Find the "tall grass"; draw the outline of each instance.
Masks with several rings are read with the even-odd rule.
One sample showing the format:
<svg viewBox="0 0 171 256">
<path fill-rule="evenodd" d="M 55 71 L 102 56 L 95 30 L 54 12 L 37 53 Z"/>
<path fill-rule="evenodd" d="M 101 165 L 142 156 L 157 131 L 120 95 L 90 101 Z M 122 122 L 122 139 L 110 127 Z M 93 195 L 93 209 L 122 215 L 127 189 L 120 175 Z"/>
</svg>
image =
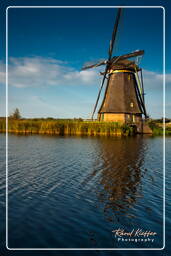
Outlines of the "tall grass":
<svg viewBox="0 0 171 256">
<path fill-rule="evenodd" d="M 90 135 L 88 136 L 104 135 L 108 136 L 115 135 L 123 135 L 128 136 L 134 134 L 133 128 L 128 126 L 129 125 L 124 125 L 114 122 L 85 121 L 77 120 L 60 120 L 38 119 L 23 119 L 19 120 L 9 119 L 8 122 L 8 132 L 27 134 L 45 134 L 68 135 Z M 5 119 L 0 119 L 0 132 L 5 132 L 6 128 Z"/>
<path fill-rule="evenodd" d="M 153 135 L 163 135 L 164 130 L 163 129 L 163 125 L 162 123 L 158 123 L 154 121 L 150 121 L 148 124 L 149 126 L 152 130 Z M 171 126 L 166 125 L 165 128 L 165 135 L 171 135 Z"/>
</svg>

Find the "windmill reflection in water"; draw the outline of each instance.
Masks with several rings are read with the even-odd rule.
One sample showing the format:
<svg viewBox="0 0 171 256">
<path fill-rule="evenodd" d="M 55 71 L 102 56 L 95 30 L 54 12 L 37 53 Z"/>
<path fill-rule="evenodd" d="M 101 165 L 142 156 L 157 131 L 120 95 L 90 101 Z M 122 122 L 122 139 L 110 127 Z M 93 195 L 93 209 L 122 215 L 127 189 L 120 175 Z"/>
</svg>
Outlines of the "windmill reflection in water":
<svg viewBox="0 0 171 256">
<path fill-rule="evenodd" d="M 98 201 L 96 206 L 104 209 L 104 213 L 106 217 L 109 221 L 113 221 L 114 219 L 119 220 L 121 216 L 124 216 L 132 218 L 136 217 L 132 209 L 136 204 L 139 198 L 143 197 L 142 186 L 142 180 L 146 170 L 143 165 L 144 161 L 144 157 L 147 147 L 145 141 L 141 135 L 135 137 L 121 138 L 111 138 L 109 141 L 109 138 L 100 138 L 98 141 L 98 148 L 99 148 L 97 161 L 95 159 L 94 165 L 94 169 L 84 181 L 84 184 L 91 182 L 94 178 L 96 181 L 96 187 L 92 188 L 95 192 L 97 196 Z"/>
</svg>

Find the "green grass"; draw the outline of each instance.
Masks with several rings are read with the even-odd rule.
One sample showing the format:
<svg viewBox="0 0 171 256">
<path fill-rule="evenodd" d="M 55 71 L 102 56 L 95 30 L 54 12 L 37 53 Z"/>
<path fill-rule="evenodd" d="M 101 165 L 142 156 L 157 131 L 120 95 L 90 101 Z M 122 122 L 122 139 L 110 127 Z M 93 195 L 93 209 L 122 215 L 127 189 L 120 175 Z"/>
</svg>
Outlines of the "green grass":
<svg viewBox="0 0 171 256">
<path fill-rule="evenodd" d="M 163 125 L 160 123 L 158 123 L 154 121 L 151 121 L 148 123 L 150 128 L 152 129 L 153 135 L 163 135 Z M 171 126 L 167 126 L 166 124 L 165 131 L 165 135 L 171 135 Z"/>
<path fill-rule="evenodd" d="M 128 126 L 129 125 L 124 125 L 114 122 L 104 122 L 94 121 L 90 122 L 86 121 L 70 119 L 66 120 L 44 119 L 23 119 L 19 120 L 9 119 L 8 122 L 8 132 L 16 133 L 29 134 L 46 134 L 69 135 L 90 135 L 88 136 L 104 135 L 108 136 L 115 135 L 122 135 L 126 136 L 133 135 L 134 133 L 133 128 Z M 5 119 L 0 119 L 0 132 L 5 132 L 6 130 L 6 126 Z"/>
</svg>

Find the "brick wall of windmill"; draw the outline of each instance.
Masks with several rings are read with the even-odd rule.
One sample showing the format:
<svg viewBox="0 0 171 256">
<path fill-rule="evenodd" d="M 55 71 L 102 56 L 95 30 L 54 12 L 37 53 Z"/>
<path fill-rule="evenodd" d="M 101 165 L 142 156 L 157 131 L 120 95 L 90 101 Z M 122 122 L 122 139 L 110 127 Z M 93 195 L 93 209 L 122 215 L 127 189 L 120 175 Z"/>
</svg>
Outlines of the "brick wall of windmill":
<svg viewBox="0 0 171 256">
<path fill-rule="evenodd" d="M 100 114 L 98 118 L 101 121 L 111 122 L 128 123 L 138 123 L 140 122 L 141 124 L 142 119 L 141 115 L 132 114 L 118 113 L 103 113 L 105 114 Z"/>
</svg>

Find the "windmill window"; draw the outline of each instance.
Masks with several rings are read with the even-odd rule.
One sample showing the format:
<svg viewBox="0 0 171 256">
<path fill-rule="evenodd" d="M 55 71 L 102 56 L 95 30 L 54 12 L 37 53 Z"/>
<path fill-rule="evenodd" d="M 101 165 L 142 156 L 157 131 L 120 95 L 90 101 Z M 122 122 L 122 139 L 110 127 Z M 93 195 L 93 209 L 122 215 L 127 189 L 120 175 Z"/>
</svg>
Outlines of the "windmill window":
<svg viewBox="0 0 171 256">
<path fill-rule="evenodd" d="M 135 115 L 133 115 L 133 122 L 135 122 Z"/>
<path fill-rule="evenodd" d="M 132 101 L 130 104 L 130 107 L 134 108 L 132 107 L 134 107 L 134 103 Z"/>
</svg>

